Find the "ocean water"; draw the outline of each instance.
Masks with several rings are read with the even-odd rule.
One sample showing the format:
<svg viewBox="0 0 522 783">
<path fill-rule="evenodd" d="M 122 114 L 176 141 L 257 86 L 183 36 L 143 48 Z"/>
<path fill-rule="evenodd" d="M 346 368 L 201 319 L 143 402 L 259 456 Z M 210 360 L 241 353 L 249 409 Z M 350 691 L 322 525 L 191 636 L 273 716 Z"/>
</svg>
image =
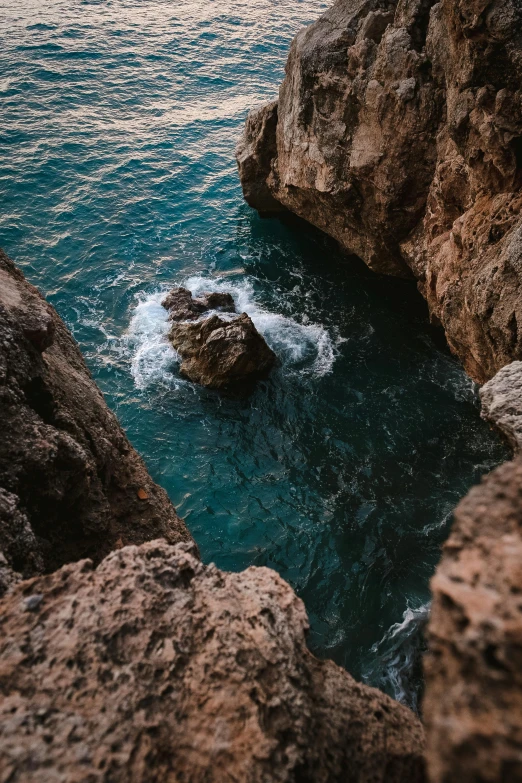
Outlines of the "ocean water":
<svg viewBox="0 0 522 783">
<path fill-rule="evenodd" d="M 451 523 L 452 508 L 473 482 L 505 457 L 505 449 L 479 418 L 476 391 L 428 323 L 425 306 L 412 284 L 371 275 L 358 260 L 341 255 L 331 240 L 298 221 L 262 220 L 242 202 L 233 153 L 248 108 L 277 94 L 290 41 L 299 27 L 315 19 L 327 4 L 316 0 L 187 0 L 175 3 L 161 0 L 0 0 L 0 100 L 2 108 L 0 135 L 0 243 L 49 298 L 74 333 L 101 388 L 154 477 L 167 491 L 199 543 L 204 560 L 233 571 L 260 564 L 275 568 L 304 599 L 311 619 L 310 646 L 318 656 L 332 658 L 358 676 L 415 706 L 420 684 L 418 657 L 422 628 L 429 610 L 429 582 Z M 278 370 L 247 399 L 222 396 L 179 378 L 177 356 L 166 341 L 166 314 L 160 306 L 161 294 L 178 283 L 194 290 L 230 290 L 240 310 L 248 312 L 280 358 Z"/>
</svg>

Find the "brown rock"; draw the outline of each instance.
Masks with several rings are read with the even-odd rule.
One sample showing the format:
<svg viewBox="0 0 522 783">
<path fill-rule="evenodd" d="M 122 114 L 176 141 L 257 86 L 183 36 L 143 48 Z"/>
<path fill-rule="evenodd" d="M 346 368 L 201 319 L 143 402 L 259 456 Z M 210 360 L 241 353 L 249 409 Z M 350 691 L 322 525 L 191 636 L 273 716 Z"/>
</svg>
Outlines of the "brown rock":
<svg viewBox="0 0 522 783">
<path fill-rule="evenodd" d="M 180 369 L 181 373 L 193 381 L 212 388 L 220 388 L 244 386 L 256 380 L 267 376 L 275 363 L 276 357 L 257 330 L 247 314 L 245 313 L 227 322 L 216 315 L 193 323 L 175 323 L 169 334 L 169 339 L 183 359 Z"/>
<path fill-rule="evenodd" d="M 138 543 L 162 535 L 172 543 L 190 539 L 190 535 L 163 490 L 153 483 L 140 457 L 136 454 L 92 379 L 75 341 L 56 313 L 0 250 L 0 419 L 2 426 L 0 441 L 0 548 L 7 566 L 25 577 L 58 567 L 67 562 L 89 556 L 97 562 L 113 549 L 119 538 L 125 543 Z M 136 493 L 140 487 L 148 494 L 148 503 L 140 502 Z"/>
<path fill-rule="evenodd" d="M 422 708 L 427 737 L 427 761 L 431 783 L 522 781 L 522 462 L 521 458 L 503 465 L 492 473 L 461 502 L 456 511 L 453 532 L 444 547 L 443 559 L 432 582 L 433 602 L 428 636 L 429 652 L 425 659 L 426 694 Z"/>
<path fill-rule="evenodd" d="M 307 620 L 303 604 L 284 581 L 268 568 L 250 568 L 240 574 L 223 573 L 194 559 L 185 544 L 173 547 L 159 541 L 115 551 L 94 570 L 89 560 L 66 566 L 56 573 L 21 584 L 5 597 L 0 608 L 0 771 L 8 783 L 77 783 L 91 781 L 122 783 L 224 783 L 235 781 L 254 783 L 346 783 L 412 783 L 423 781 L 423 734 L 419 721 L 411 712 L 380 692 L 358 684 L 334 663 L 317 661 L 305 648 Z"/>
<path fill-rule="evenodd" d="M 236 312 L 233 298 L 229 293 L 213 292 L 206 292 L 197 298 L 193 298 L 191 292 L 182 287 L 177 287 L 172 289 L 162 302 L 162 306 L 169 311 L 169 320 L 175 321 L 196 320 L 204 313 L 210 310 L 218 310 L 232 313 Z"/>
<path fill-rule="evenodd" d="M 270 197 L 334 237 L 347 249 L 359 255 L 375 271 L 405 276 L 414 274 L 428 302 L 434 322 L 444 325 L 449 345 L 475 380 L 483 382 L 509 361 L 522 358 L 522 264 L 522 192 L 522 89 L 521 5 L 514 0 L 496 0 L 492 3 L 464 0 L 337 0 L 315 24 L 299 33 L 292 45 L 278 103 L 252 111 L 238 149 L 238 162 L 246 201 L 263 212 Z"/>
</svg>

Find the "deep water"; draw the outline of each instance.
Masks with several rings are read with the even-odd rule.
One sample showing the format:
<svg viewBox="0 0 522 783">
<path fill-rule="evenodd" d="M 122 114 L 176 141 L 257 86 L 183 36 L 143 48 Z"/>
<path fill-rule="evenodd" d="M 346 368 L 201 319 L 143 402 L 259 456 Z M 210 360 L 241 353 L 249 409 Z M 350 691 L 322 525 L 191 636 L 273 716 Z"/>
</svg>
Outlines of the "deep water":
<svg viewBox="0 0 522 783">
<path fill-rule="evenodd" d="M 372 275 L 357 260 L 343 257 L 331 240 L 297 221 L 260 220 L 242 201 L 232 152 L 248 108 L 276 94 L 290 40 L 300 26 L 316 18 L 326 5 L 315 0 L 220 0 L 172 3 L 167 0 L 0 0 L 1 203 L 0 243 L 50 299 L 78 339 L 96 379 L 155 478 L 167 491 L 198 541 L 204 560 L 235 571 L 254 564 L 274 567 L 305 600 L 311 622 L 310 645 L 318 655 L 331 657 L 355 674 L 413 704 L 420 676 L 412 664 L 429 601 L 428 583 L 450 525 L 452 508 L 473 482 L 505 456 L 504 448 L 480 419 L 475 390 L 428 322 L 425 307 L 413 285 Z M 179 379 L 175 354 L 165 341 L 165 314 L 160 305 L 161 292 L 180 282 L 193 288 L 230 290 L 281 358 L 281 367 L 246 400 L 220 396 Z"/>
</svg>

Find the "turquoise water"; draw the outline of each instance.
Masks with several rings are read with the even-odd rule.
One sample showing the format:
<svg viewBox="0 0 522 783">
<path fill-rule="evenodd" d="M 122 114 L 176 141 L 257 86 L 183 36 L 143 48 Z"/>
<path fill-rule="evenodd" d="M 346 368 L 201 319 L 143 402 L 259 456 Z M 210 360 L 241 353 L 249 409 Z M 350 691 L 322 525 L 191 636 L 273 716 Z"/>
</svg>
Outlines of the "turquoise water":
<svg viewBox="0 0 522 783">
<path fill-rule="evenodd" d="M 451 510 L 470 485 L 506 455 L 503 448 L 479 418 L 475 390 L 427 322 L 426 309 L 413 285 L 372 275 L 355 259 L 344 258 L 331 240 L 297 221 L 260 220 L 242 201 L 232 154 L 248 107 L 273 96 L 282 77 L 288 43 L 299 27 L 317 17 L 327 4 L 313 0 L 180 2 L 161 0 L 20 0 L 15 4 L 0 1 L 1 200 L 0 243 L 50 299 L 74 333 L 101 388 L 155 477 L 167 490 L 198 541 L 204 559 L 235 571 L 253 564 L 275 567 L 305 601 L 311 618 L 310 645 L 318 655 L 331 657 L 355 674 L 413 704 L 419 677 L 412 663 L 429 600 L 428 584 L 451 520 Z M 247 399 L 224 398 L 179 379 L 175 354 L 165 340 L 165 314 L 159 304 L 161 292 L 180 282 L 194 290 L 230 290 L 280 356 L 282 366 Z"/>
</svg>

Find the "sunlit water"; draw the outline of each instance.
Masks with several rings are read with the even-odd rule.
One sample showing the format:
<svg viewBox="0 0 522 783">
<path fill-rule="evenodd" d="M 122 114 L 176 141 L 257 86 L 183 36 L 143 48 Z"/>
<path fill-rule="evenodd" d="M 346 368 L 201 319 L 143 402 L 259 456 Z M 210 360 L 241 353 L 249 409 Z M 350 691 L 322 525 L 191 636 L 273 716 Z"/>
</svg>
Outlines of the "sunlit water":
<svg viewBox="0 0 522 783">
<path fill-rule="evenodd" d="M 343 258 L 330 240 L 302 224 L 261 220 L 243 204 L 232 154 L 248 107 L 273 96 L 282 77 L 288 42 L 299 27 L 317 17 L 326 4 L 315 0 L 169 2 L 165 0 L 0 0 L 1 201 L 0 242 L 57 308 L 78 339 L 98 383 L 158 482 L 165 487 L 198 541 L 204 560 L 235 571 L 253 564 L 275 567 L 305 601 L 311 618 L 311 649 L 402 699 L 414 704 L 420 675 L 412 663 L 429 602 L 428 584 L 451 521 L 451 510 L 470 485 L 504 456 L 503 448 L 480 419 L 474 389 L 428 324 L 424 306 L 412 285 L 371 275 L 356 261 Z M 240 310 L 248 312 L 282 361 L 276 372 L 247 399 L 220 396 L 180 379 L 176 356 L 165 340 L 166 318 L 160 303 L 162 292 L 180 282 L 197 292 L 209 289 L 231 291 Z"/>
</svg>

